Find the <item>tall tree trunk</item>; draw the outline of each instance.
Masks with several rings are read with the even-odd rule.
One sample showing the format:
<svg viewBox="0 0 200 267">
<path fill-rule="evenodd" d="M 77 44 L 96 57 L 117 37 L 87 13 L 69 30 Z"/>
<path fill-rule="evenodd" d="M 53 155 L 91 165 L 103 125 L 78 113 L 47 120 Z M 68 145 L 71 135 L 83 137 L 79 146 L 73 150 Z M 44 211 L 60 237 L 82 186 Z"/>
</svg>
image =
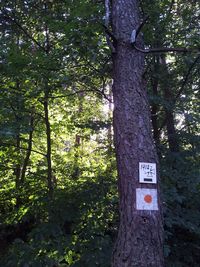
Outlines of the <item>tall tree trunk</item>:
<svg viewBox="0 0 200 267">
<path fill-rule="evenodd" d="M 17 192 L 16 201 L 16 205 L 17 209 L 19 207 L 21 202 L 20 199 L 21 199 L 19 194 L 20 180 L 21 171 L 21 167 L 20 163 L 17 162 L 17 163 L 14 170 L 15 178 L 15 185 Z M 21 142 L 20 138 L 20 134 L 17 134 L 16 139 L 16 150 L 18 157 L 19 159 L 20 157 L 20 142 Z M 18 162 L 18 159 L 17 160 Z"/>
<path fill-rule="evenodd" d="M 21 126 L 20 107 L 20 102 L 18 97 L 16 97 L 16 101 L 15 106 L 14 108 L 11 103 L 11 108 L 12 108 L 14 113 L 16 125 L 16 144 L 17 162 L 14 170 L 15 178 L 15 184 L 17 193 L 16 200 L 16 207 L 18 208 L 20 205 L 21 201 L 19 189 L 20 185 L 21 169 L 21 162 L 20 164 L 21 158 L 21 152 L 20 148 L 21 142 L 21 135 L 20 137 Z M 20 84 L 18 80 L 16 82 L 16 88 L 19 93 L 20 91 Z M 20 158 L 20 162 L 19 160 Z M 18 41 L 17 42 L 18 44 Z"/>
<path fill-rule="evenodd" d="M 170 77 L 169 72 L 167 66 L 165 55 L 162 55 L 161 57 L 161 61 L 162 67 L 164 71 L 165 83 L 163 86 L 165 100 L 167 104 L 167 105 L 165 108 L 166 124 L 168 141 L 169 149 L 172 152 L 179 152 L 179 144 L 176 131 L 175 126 L 174 116 L 172 107 L 173 103 L 173 96 L 169 85 L 166 85 L 167 81 L 170 81 Z"/>
<path fill-rule="evenodd" d="M 49 90 L 47 87 L 45 91 L 44 104 L 45 122 L 46 128 L 46 132 L 47 150 L 47 155 L 46 153 L 47 161 L 47 168 L 48 166 L 47 173 L 47 180 L 49 193 L 49 197 L 52 198 L 53 194 L 53 180 L 52 169 L 51 152 L 51 131 L 49 119 L 49 105 L 48 101 L 49 95 Z"/>
<path fill-rule="evenodd" d="M 81 138 L 80 134 L 76 134 L 75 139 L 75 143 L 74 147 L 75 151 L 74 158 L 73 168 L 72 177 L 74 179 L 78 179 L 78 178 L 80 174 L 79 161 L 80 153 L 79 151 L 81 143 Z"/>
<path fill-rule="evenodd" d="M 133 49 L 130 43 L 130 37 L 133 30 L 138 28 L 140 23 L 138 1 L 134 0 L 114 0 L 112 8 L 112 21 L 113 33 L 116 38 L 116 52 L 113 56 L 113 76 L 114 82 L 113 86 L 114 108 L 113 120 L 114 132 L 114 138 L 117 160 L 117 165 L 119 180 L 120 210 L 120 223 L 117 240 L 114 248 L 112 266 L 115 267 L 160 267 L 164 266 L 163 259 L 163 232 L 159 189 L 158 184 L 149 184 L 139 183 L 139 162 L 158 163 L 156 151 L 151 132 L 150 114 L 148 101 L 146 95 L 144 82 L 142 78 L 144 69 L 144 59 L 143 54 Z M 137 206 L 141 204 L 136 189 L 144 188 L 158 190 L 158 210 L 142 210 Z M 142 41 L 140 36 L 137 46 L 142 46 Z"/>
<path fill-rule="evenodd" d="M 73 168 L 72 177 L 74 179 L 78 179 L 80 174 L 80 168 L 79 164 L 80 152 L 81 141 L 81 137 L 80 133 L 77 133 L 75 137 L 75 142 L 74 147 L 75 151 L 74 158 Z M 83 104 L 84 92 L 80 92 L 79 95 L 79 104 L 78 113 L 77 111 L 78 116 L 82 116 L 81 115 L 83 111 Z"/>
<path fill-rule="evenodd" d="M 157 146 L 159 146 L 160 142 L 160 133 L 158 123 L 158 115 L 159 107 L 157 103 L 157 98 L 155 102 L 153 98 L 153 103 L 151 107 L 151 117 L 153 129 L 153 137 L 155 141 Z M 154 98 L 158 97 L 158 86 L 159 82 L 157 74 L 158 73 L 158 66 L 157 68 L 158 62 L 158 58 L 156 57 L 154 57 L 154 66 L 152 75 L 151 79 L 151 83 L 153 95 Z M 155 73 L 156 75 L 154 78 L 153 73 Z"/>
<path fill-rule="evenodd" d="M 52 165 L 52 161 L 51 157 L 52 155 L 51 142 L 51 128 L 49 118 L 49 99 L 50 89 L 48 85 L 48 82 L 45 77 L 44 92 L 44 106 L 45 120 L 46 132 L 47 152 L 46 156 L 47 158 L 47 168 L 48 166 L 47 173 L 47 178 L 49 198 L 52 199 L 53 195 L 54 187 L 54 183 L 55 177 L 53 177 Z M 44 26 L 45 38 L 45 52 L 47 57 L 48 57 L 50 50 L 50 44 L 49 29 L 47 24 L 46 22 Z M 48 15 L 49 8 L 49 4 L 48 2 L 44 2 L 44 7 L 46 15 Z"/>
<path fill-rule="evenodd" d="M 108 140 L 108 152 L 109 158 L 111 158 L 112 152 L 113 137 L 112 128 L 112 124 L 110 124 L 108 128 L 108 134 L 107 132 Z M 113 99 L 112 92 L 112 86 L 110 82 L 109 85 L 109 98 L 110 100 L 108 104 L 108 118 L 109 122 L 111 121 L 112 117 L 112 97 Z"/>
</svg>

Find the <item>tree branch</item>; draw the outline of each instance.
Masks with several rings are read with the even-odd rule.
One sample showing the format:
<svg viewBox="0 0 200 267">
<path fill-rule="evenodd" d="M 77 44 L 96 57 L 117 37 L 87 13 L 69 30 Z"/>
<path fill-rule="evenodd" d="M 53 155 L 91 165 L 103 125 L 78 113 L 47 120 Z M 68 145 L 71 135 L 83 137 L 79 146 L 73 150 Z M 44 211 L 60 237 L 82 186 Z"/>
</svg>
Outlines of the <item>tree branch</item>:
<svg viewBox="0 0 200 267">
<path fill-rule="evenodd" d="M 0 147 L 17 147 L 19 149 L 27 151 L 35 152 L 36 153 L 46 157 L 46 154 L 43 153 L 33 149 L 30 149 L 22 147 L 18 147 L 16 145 L 12 144 L 8 144 L 0 142 Z"/>
<path fill-rule="evenodd" d="M 93 90 L 89 89 L 87 90 L 81 90 L 71 93 L 63 95 L 54 96 L 50 96 L 47 98 L 52 99 L 63 98 L 75 95 L 80 93 L 89 92 L 93 92 Z"/>
<path fill-rule="evenodd" d="M 53 99 L 62 98 L 69 97 L 80 93 L 89 92 L 96 93 L 101 95 L 107 100 L 112 103 L 112 102 L 104 92 L 104 90 L 101 91 L 100 89 L 84 89 L 86 90 L 81 90 L 71 93 L 63 95 L 53 96 L 49 96 L 49 99 Z M 79 85 L 80 83 L 82 87 L 83 85 L 83 84 L 79 82 Z"/>
<path fill-rule="evenodd" d="M 115 48 L 117 40 L 115 36 L 113 34 L 108 28 L 106 25 L 102 24 L 101 24 L 103 27 L 105 31 L 106 36 L 106 40 L 108 45 L 110 48 L 113 54 L 114 52 L 115 54 L 116 50 Z"/>
<path fill-rule="evenodd" d="M 149 16 L 148 16 L 144 17 L 144 18 L 142 22 L 139 26 L 136 31 L 136 39 L 139 34 L 141 30 L 146 23 L 149 18 Z"/>
<path fill-rule="evenodd" d="M 175 48 L 165 47 L 157 48 L 145 49 L 137 47 L 136 42 L 138 36 L 142 28 L 145 24 L 146 22 L 149 18 L 149 16 L 146 16 L 143 21 L 136 30 L 134 29 L 131 34 L 130 42 L 134 49 L 138 51 L 146 54 L 151 53 L 158 53 L 175 52 L 183 52 L 181 53 L 190 52 L 200 52 L 200 47 L 194 48 L 189 48 L 179 47 Z M 173 0 L 172 3 L 173 5 Z M 116 38 L 115 39 L 116 41 Z"/>
<path fill-rule="evenodd" d="M 41 49 L 46 52 L 46 50 L 32 35 L 18 22 L 15 18 L 10 16 L 4 9 L 3 11 L 3 15 L 4 13 L 5 17 L 18 26 L 18 28 L 22 30 L 25 35 L 30 39 Z"/>
<path fill-rule="evenodd" d="M 194 61 L 189 68 L 184 80 L 183 81 L 181 87 L 179 91 L 175 97 L 174 103 L 175 105 L 175 103 L 183 91 L 186 84 L 187 84 L 190 74 L 192 71 L 192 70 L 200 58 L 200 53 L 195 59 Z"/>
<path fill-rule="evenodd" d="M 104 89 L 102 90 L 101 90 L 97 88 L 93 89 L 89 90 L 91 89 L 86 89 L 86 91 L 88 91 L 102 95 L 106 100 L 112 103 L 113 103 L 111 99 L 104 93 Z M 79 84 L 83 87 L 85 87 L 85 85 L 80 82 L 76 82 Z"/>
<path fill-rule="evenodd" d="M 148 54 L 149 53 L 158 53 L 175 52 L 179 52 L 183 53 L 190 52 L 200 52 L 200 48 L 193 49 L 177 47 L 178 48 L 170 48 L 166 47 L 160 48 L 142 49 L 138 47 L 134 44 L 133 45 L 133 46 L 137 51 Z"/>
<path fill-rule="evenodd" d="M 103 24 L 101 24 L 105 30 L 105 31 L 112 40 L 113 42 L 117 42 L 117 40 L 113 33 L 109 30 L 107 26 Z"/>
<path fill-rule="evenodd" d="M 180 89 L 176 95 L 173 102 L 173 107 L 180 96 L 184 89 L 187 83 L 191 72 L 195 65 L 198 61 L 200 59 L 200 55 L 199 54 L 189 68 L 184 80 L 183 81 Z M 159 129 L 159 132 L 161 132 L 161 131 L 165 125 L 166 123 L 166 118 L 165 118 L 162 124 Z"/>
</svg>

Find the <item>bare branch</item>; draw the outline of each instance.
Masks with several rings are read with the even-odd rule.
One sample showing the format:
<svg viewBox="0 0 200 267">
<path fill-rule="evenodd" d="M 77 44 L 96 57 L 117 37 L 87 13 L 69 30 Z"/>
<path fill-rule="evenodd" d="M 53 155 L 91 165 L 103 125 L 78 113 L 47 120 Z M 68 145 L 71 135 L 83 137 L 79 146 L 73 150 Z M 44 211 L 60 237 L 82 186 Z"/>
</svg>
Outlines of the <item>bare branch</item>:
<svg viewBox="0 0 200 267">
<path fill-rule="evenodd" d="M 134 28 L 131 34 L 130 42 L 134 49 L 135 49 L 138 51 L 146 54 L 151 53 L 158 53 L 175 52 L 179 52 L 183 53 L 188 52 L 200 52 L 200 48 L 199 47 L 195 48 L 187 48 L 181 47 L 173 48 L 167 47 L 155 48 L 145 49 L 137 47 L 136 44 L 137 37 L 139 34 L 142 28 L 145 24 L 149 18 L 149 16 L 146 16 L 143 21 L 136 30 Z M 172 0 L 172 5 L 173 5 L 174 0 L 173 2 Z M 172 7 L 169 9 L 171 10 Z"/>
<path fill-rule="evenodd" d="M 133 46 L 137 51 L 148 54 L 149 53 L 158 53 L 175 52 L 179 52 L 183 53 L 190 52 L 200 52 L 200 48 L 196 48 L 192 49 L 179 47 L 175 48 L 166 47 L 160 48 L 143 49 L 139 48 L 134 44 L 133 45 Z"/>
</svg>

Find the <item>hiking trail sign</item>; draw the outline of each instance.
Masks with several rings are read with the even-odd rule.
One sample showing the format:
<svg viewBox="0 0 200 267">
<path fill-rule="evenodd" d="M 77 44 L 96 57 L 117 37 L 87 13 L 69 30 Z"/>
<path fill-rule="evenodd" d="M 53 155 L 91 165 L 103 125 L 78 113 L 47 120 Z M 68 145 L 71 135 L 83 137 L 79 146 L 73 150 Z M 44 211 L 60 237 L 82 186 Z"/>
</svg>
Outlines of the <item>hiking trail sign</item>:
<svg viewBox="0 0 200 267">
<path fill-rule="evenodd" d="M 151 163 L 139 162 L 139 182 L 142 183 L 147 183 L 156 184 L 157 182 L 156 167 L 156 163 Z"/>
<path fill-rule="evenodd" d="M 158 210 L 158 204 L 157 189 L 139 188 L 137 188 L 136 191 L 136 209 L 139 210 Z"/>
</svg>

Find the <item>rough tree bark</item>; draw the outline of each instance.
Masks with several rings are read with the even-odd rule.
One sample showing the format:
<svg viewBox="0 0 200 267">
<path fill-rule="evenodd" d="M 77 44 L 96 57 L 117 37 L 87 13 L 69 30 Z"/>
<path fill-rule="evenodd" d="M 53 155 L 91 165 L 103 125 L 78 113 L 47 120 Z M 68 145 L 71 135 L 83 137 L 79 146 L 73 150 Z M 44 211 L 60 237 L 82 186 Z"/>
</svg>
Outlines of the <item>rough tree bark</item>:
<svg viewBox="0 0 200 267">
<path fill-rule="evenodd" d="M 157 147 L 159 147 L 160 143 L 160 134 L 158 120 L 159 105 L 154 101 L 153 102 L 151 108 L 151 118 L 153 130 L 153 138 L 155 141 Z M 158 89 L 159 81 L 157 76 L 158 70 L 158 62 L 159 58 L 154 56 L 153 61 L 154 59 L 153 72 L 151 76 L 151 82 L 152 92 L 154 97 L 158 97 Z M 154 77 L 153 73 L 157 74 Z"/>
<path fill-rule="evenodd" d="M 152 133 L 149 106 L 145 89 L 145 84 L 143 80 L 144 64 L 144 57 L 142 53 L 134 50 L 130 43 L 130 38 L 132 31 L 137 29 L 140 24 L 139 9 L 138 1 L 134 0 L 114 0 L 112 3 L 112 28 L 115 39 L 115 52 L 113 55 L 113 86 L 114 108 L 113 120 L 114 134 L 114 139 L 116 152 L 119 181 L 120 209 L 120 223 L 116 242 L 113 253 L 112 267 L 160 267 L 164 266 L 163 257 L 163 231 L 159 188 L 158 184 L 140 184 L 138 179 L 139 173 L 139 162 L 158 163 L 155 145 L 152 137 Z M 137 210 L 136 205 L 136 188 L 153 188 L 158 190 L 158 210 Z M 141 35 L 137 42 L 139 47 L 143 47 Z"/>
</svg>

